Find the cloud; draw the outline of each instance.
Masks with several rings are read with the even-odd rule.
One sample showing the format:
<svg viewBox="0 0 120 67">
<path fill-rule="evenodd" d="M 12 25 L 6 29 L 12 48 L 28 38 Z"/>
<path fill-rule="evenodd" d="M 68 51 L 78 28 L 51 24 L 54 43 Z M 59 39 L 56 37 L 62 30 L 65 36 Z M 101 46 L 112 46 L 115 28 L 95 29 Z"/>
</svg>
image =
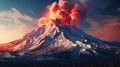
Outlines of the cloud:
<svg viewBox="0 0 120 67">
<path fill-rule="evenodd" d="M 120 12 L 120 8 L 118 8 L 119 13 Z"/>
<path fill-rule="evenodd" d="M 117 5 L 118 5 L 120 4 L 116 3 L 118 1 L 108 0 L 79 0 L 81 3 L 82 4 L 87 8 L 87 13 L 86 20 L 83 21 L 81 25 L 82 26 L 82 30 L 91 35 L 100 39 L 107 41 L 111 41 L 120 42 L 120 35 L 119 37 L 120 33 L 120 18 L 119 20 L 120 15 L 118 14 L 120 10 Z M 114 16 L 111 15 L 115 14 L 114 15 Z"/>
<path fill-rule="evenodd" d="M 88 0 L 79 0 L 81 4 L 86 5 L 87 5 Z"/>
<path fill-rule="evenodd" d="M 40 19 L 38 24 L 39 26 L 51 24 L 51 23 L 55 24 L 59 26 L 73 26 L 74 25 L 80 28 L 79 23 L 80 22 L 83 20 L 86 14 L 86 8 L 84 8 L 81 4 L 80 5 L 78 0 L 76 0 L 72 1 L 74 0 L 59 0 L 59 2 L 55 2 L 48 6 L 48 12 L 46 12 L 46 16 L 45 16 L 41 18 Z"/>
<path fill-rule="evenodd" d="M 0 30 L 3 30 L 5 27 L 3 24 L 0 24 Z"/>
<path fill-rule="evenodd" d="M 13 8 L 9 9 L 11 10 L 0 11 L 0 43 L 4 43 L 8 42 L 21 38 L 27 33 L 31 31 L 31 30 L 35 28 L 35 23 L 33 23 L 37 20 L 36 19 L 26 15 L 21 14 L 17 9 Z"/>
<path fill-rule="evenodd" d="M 91 26 L 87 29 L 89 30 L 86 30 L 87 33 L 93 36 L 101 39 L 106 41 L 115 42 L 120 42 L 120 21 L 119 16 L 101 16 L 97 17 L 97 15 L 95 18 L 91 18 L 91 20 L 89 17 L 88 21 L 90 25 Z"/>
<path fill-rule="evenodd" d="M 103 12 L 107 11 L 109 10 L 104 10 L 109 6 L 111 6 L 112 2 L 111 4 L 112 0 L 79 0 L 83 6 L 84 5 L 87 9 L 87 13 L 88 15 L 86 16 L 90 17 L 93 16 L 97 14 L 99 14 Z"/>
</svg>

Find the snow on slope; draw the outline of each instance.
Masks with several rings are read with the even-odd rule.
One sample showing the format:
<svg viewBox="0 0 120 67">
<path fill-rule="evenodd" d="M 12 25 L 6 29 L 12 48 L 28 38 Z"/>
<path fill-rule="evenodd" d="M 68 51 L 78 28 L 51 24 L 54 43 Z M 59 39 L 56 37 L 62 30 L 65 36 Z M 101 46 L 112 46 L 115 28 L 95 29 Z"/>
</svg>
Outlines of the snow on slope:
<svg viewBox="0 0 120 67">
<path fill-rule="evenodd" d="M 26 53 L 30 53 L 39 55 L 46 54 L 51 54 L 51 55 L 55 53 L 70 52 L 72 54 L 78 53 L 76 54 L 78 55 L 82 55 L 97 56 L 101 55 L 102 56 L 107 56 L 120 55 L 120 48 L 119 50 L 120 46 L 118 45 L 112 45 L 106 42 L 93 37 L 89 35 L 88 35 L 82 31 L 73 26 L 65 27 L 60 27 L 53 24 L 49 24 L 51 25 L 45 25 L 47 26 L 44 25 L 35 30 L 34 30 L 31 32 L 25 35 L 22 40 L 18 43 L 14 44 L 11 48 L 10 46 L 8 53 L 11 52 L 9 53 L 15 52 L 20 54 L 18 55 L 25 55 Z"/>
</svg>

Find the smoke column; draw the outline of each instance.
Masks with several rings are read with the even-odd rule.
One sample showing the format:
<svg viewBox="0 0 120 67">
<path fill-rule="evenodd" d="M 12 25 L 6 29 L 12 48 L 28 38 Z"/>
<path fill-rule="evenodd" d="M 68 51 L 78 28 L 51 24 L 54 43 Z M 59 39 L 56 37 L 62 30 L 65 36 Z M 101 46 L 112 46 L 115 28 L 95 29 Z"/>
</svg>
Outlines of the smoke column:
<svg viewBox="0 0 120 67">
<path fill-rule="evenodd" d="M 71 26 L 75 25 L 75 26 L 79 25 L 79 21 L 80 23 L 81 21 L 84 17 L 85 16 L 86 10 L 83 6 L 76 2 L 72 0 L 59 0 L 58 4 L 57 2 L 55 2 L 52 4 L 48 6 L 48 10 L 46 14 L 47 15 L 39 19 L 38 27 L 39 26 L 50 24 L 55 24 L 59 26 Z"/>
</svg>

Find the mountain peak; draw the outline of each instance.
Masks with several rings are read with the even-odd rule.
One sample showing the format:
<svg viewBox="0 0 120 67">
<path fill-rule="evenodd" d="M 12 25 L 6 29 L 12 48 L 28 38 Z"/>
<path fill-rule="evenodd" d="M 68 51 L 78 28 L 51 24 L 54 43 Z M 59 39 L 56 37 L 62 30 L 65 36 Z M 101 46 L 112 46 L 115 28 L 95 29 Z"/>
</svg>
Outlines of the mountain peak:
<svg viewBox="0 0 120 67">
<path fill-rule="evenodd" d="M 51 25 L 44 25 L 29 33 L 24 36 L 23 39 L 15 41 L 14 44 L 10 44 L 9 46 L 9 43 L 6 47 L 10 46 L 12 47 L 8 47 L 10 48 L 3 51 L 5 52 L 12 53 L 14 52 L 18 54 L 18 56 L 26 56 L 26 52 L 28 54 L 32 54 L 33 56 L 36 55 L 49 55 L 47 54 L 53 55 L 57 53 L 57 54 L 67 52 L 71 55 L 73 55 L 73 56 L 77 54 L 77 56 L 86 55 L 94 56 L 98 56 L 98 55 L 102 56 L 106 55 L 107 56 L 116 55 L 116 51 L 118 55 L 119 53 L 120 55 L 120 50 L 117 48 L 120 48 L 109 44 L 108 43 L 93 37 L 89 35 L 88 35 L 74 26 L 58 26 L 54 24 L 49 24 Z M 2 53 L 2 50 L 1 51 Z"/>
</svg>

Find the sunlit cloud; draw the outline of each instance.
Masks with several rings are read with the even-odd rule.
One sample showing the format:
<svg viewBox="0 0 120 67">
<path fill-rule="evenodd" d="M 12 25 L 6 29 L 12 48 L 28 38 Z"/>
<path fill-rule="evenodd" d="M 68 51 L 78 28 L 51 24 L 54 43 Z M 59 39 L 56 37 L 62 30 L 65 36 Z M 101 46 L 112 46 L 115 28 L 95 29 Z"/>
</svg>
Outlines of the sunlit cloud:
<svg viewBox="0 0 120 67">
<path fill-rule="evenodd" d="M 119 17 L 115 16 L 116 17 L 112 16 L 106 16 L 108 17 L 104 16 L 102 16 L 98 18 L 99 17 L 97 17 L 93 19 L 89 19 L 88 21 L 90 24 L 91 25 L 86 32 L 91 35 L 95 37 L 99 38 L 106 41 L 115 42 L 120 42 L 120 35 L 119 37 L 120 33 L 120 22 Z M 102 17 L 104 18 L 101 18 Z"/>
<path fill-rule="evenodd" d="M 17 9 L 13 8 L 9 9 L 11 10 L 0 11 L 0 43 L 4 43 L 8 42 L 21 38 L 27 33 L 31 31 L 31 30 L 35 28 L 35 23 L 33 23 L 37 20 L 36 19 L 26 15 L 21 14 Z"/>
</svg>

